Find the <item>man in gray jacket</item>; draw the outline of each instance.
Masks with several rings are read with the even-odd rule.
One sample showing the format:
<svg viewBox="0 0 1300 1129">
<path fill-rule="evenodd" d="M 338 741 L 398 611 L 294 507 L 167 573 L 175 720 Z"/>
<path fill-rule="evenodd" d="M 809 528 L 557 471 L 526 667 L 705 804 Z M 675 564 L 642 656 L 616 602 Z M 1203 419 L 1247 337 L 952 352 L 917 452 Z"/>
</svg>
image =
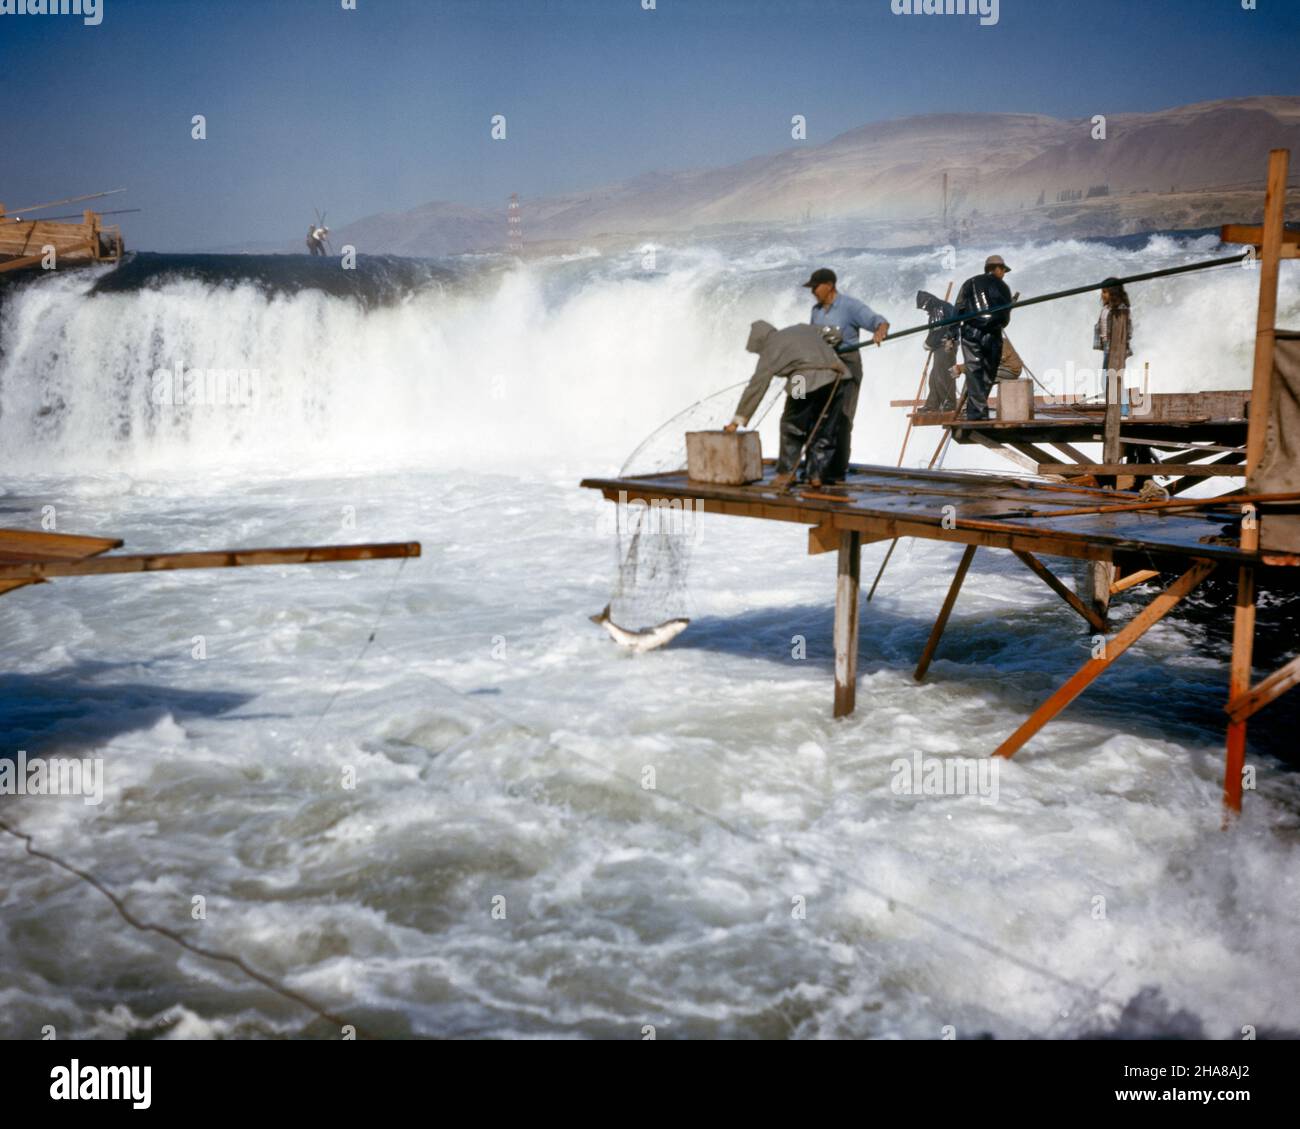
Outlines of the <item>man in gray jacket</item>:
<svg viewBox="0 0 1300 1129">
<path fill-rule="evenodd" d="M 801 452 L 808 445 L 806 464 L 808 484 L 820 487 L 834 461 L 848 368 L 832 347 L 821 328 L 810 325 L 796 325 L 780 330 L 763 320 L 752 323 L 747 351 L 760 355 L 754 374 L 742 394 L 733 421 L 724 428 L 729 432 L 749 423 L 774 376 L 786 378 L 787 398 L 781 421 L 778 476 L 792 477 L 798 471 Z"/>
</svg>

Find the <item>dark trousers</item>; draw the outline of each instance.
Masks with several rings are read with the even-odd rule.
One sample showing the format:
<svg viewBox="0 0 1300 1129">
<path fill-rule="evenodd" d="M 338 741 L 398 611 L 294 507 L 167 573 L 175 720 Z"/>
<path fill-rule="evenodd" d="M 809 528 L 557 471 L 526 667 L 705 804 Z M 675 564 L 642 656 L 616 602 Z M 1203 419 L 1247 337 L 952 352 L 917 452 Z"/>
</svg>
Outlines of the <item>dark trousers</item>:
<svg viewBox="0 0 1300 1129">
<path fill-rule="evenodd" d="M 956 411 L 956 376 L 953 370 L 957 362 L 955 340 L 949 340 L 941 343 L 932 353 L 931 370 L 929 381 L 929 392 L 922 409 L 929 412 L 940 411 Z"/>
<path fill-rule="evenodd" d="M 988 397 L 993 387 L 1002 352 L 1002 336 L 1000 331 L 987 332 L 972 329 L 962 332 L 962 347 L 966 379 L 966 418 L 974 420 L 989 419 Z"/>
<path fill-rule="evenodd" d="M 834 456 L 827 470 L 829 481 L 841 481 L 847 476 L 850 459 L 852 430 L 863 376 L 862 358 L 859 351 L 841 355 L 841 359 L 849 369 L 849 374 L 842 381 L 843 395 L 842 412 L 837 432 Z"/>
<path fill-rule="evenodd" d="M 812 430 L 816 426 L 816 433 L 808 447 L 804 463 L 806 478 L 825 481 L 836 454 L 836 447 L 847 382 L 842 380 L 809 393 L 801 398 L 787 397 L 780 424 L 780 453 L 777 469 L 778 473 L 792 473 L 798 469 L 800 456 Z"/>
</svg>

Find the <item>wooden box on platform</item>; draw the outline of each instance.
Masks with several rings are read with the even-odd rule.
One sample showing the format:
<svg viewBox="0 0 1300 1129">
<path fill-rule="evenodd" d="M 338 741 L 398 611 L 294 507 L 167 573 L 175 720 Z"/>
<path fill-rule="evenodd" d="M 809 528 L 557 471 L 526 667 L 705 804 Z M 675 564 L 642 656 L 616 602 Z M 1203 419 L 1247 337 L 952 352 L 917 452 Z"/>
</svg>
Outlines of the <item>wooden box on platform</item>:
<svg viewBox="0 0 1300 1129">
<path fill-rule="evenodd" d="M 1020 421 L 1034 419 L 1034 406 L 1033 383 L 1028 380 L 1004 380 L 998 382 L 997 418 L 1002 421 Z"/>
<path fill-rule="evenodd" d="M 722 485 L 744 485 L 761 480 L 763 476 L 761 442 L 756 431 L 741 432 L 707 431 L 686 433 L 688 476 L 693 481 Z"/>
<path fill-rule="evenodd" d="M 1267 508 L 1259 515 L 1259 540 L 1260 548 L 1267 551 L 1294 554 L 1300 554 L 1300 511 L 1292 505 L 1291 512 L 1275 512 Z"/>
</svg>

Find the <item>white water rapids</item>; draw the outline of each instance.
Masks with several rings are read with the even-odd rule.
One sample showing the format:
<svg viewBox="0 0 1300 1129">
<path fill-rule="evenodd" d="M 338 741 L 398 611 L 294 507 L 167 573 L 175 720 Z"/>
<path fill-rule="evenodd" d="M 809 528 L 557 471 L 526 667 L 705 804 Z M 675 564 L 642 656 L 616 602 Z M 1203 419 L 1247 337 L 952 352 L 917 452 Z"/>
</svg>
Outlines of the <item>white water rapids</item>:
<svg viewBox="0 0 1300 1129">
<path fill-rule="evenodd" d="M 805 321 L 804 277 L 824 261 L 898 329 L 916 323 L 915 292 L 961 282 L 991 249 L 1005 255 L 1025 295 L 1216 255 L 1214 242 L 1159 238 L 1131 251 L 1077 243 L 964 249 L 954 272 L 929 255 L 829 254 L 793 244 L 660 248 L 652 271 L 641 257 L 591 257 L 491 270 L 371 309 L 314 291 L 271 297 L 247 283 L 186 280 L 87 298 L 88 273 L 43 280 L 0 297 L 0 525 L 117 536 L 133 551 L 419 539 L 420 560 L 59 580 L 0 598 L 0 755 L 100 758 L 105 797 L 0 796 L 0 816 L 108 883 L 139 916 L 243 959 L 379 1036 L 688 1037 L 1063 1037 L 1099 1032 L 1240 1038 L 1242 1029 L 1300 1031 L 1300 775 L 1282 759 L 1291 730 L 1261 713 L 1251 729 L 1258 783 L 1233 834 L 1218 830 L 1226 664 L 1195 618 L 1167 618 L 998 775 L 997 798 L 897 794 L 897 760 L 986 755 L 1090 654 L 1078 618 L 1013 559 L 979 554 L 925 684 L 911 676 L 958 557 L 953 546 L 904 541 L 864 615 L 857 715 L 831 721 L 833 556 L 807 557 L 804 528 L 715 516 L 702 519 L 688 585 L 693 626 L 665 651 L 629 657 L 585 618 L 607 602 L 615 568 L 607 504 L 577 480 L 608 473 L 667 416 L 752 370 L 743 348 L 750 320 Z M 120 1037 L 339 1036 L 328 1024 L 230 969 L 128 928 L 99 894 L 0 835 L 0 1037 Z M 1247 386 L 1258 276 L 1235 268 L 1134 287 L 1136 371 L 1148 362 L 1154 392 Z M 915 338 L 868 352 L 854 460 L 894 464 L 905 421 L 886 402 L 914 394 L 923 355 Z M 1092 364 L 1093 295 L 1018 314 L 1009 334 L 1035 373 Z M 250 404 L 158 405 L 154 375 L 174 366 L 258 373 Z M 945 465 L 1007 469 L 993 454 L 959 447 Z M 1300 326 L 1300 291 L 1286 283 L 1281 323 Z M 936 435 L 914 435 L 907 464 L 929 461 Z M 862 575 L 873 578 L 885 545 L 866 549 Z"/>
</svg>

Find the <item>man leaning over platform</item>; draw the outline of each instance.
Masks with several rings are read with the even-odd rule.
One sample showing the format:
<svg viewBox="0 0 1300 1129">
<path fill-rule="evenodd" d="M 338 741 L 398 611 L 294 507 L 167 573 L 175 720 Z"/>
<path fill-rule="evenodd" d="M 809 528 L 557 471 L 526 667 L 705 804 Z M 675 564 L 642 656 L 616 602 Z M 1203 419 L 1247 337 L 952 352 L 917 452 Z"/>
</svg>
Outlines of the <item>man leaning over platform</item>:
<svg viewBox="0 0 1300 1129">
<path fill-rule="evenodd" d="M 801 454 L 806 450 L 806 476 L 811 486 L 822 486 L 835 454 L 839 419 L 849 370 L 827 339 L 825 331 L 809 325 L 797 325 L 778 330 L 766 321 L 754 321 L 746 349 L 760 356 L 754 374 L 743 392 L 733 419 L 723 430 L 731 433 L 750 422 L 774 376 L 786 378 L 787 399 L 781 419 L 777 485 L 785 487 L 799 470 Z"/>
</svg>

